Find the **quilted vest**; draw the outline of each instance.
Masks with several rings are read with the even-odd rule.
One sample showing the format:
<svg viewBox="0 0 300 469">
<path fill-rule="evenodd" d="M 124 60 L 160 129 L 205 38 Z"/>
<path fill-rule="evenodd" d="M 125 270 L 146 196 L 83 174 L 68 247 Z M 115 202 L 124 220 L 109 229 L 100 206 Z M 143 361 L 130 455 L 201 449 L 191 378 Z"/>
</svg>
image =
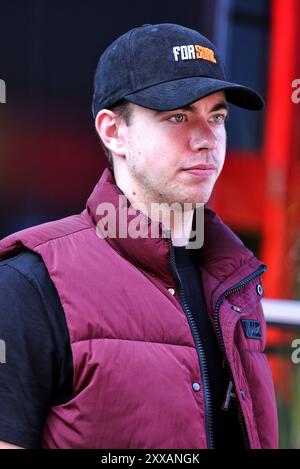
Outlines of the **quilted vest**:
<svg viewBox="0 0 300 469">
<path fill-rule="evenodd" d="M 19 231 L 0 241 L 0 258 L 4 259 L 20 252 L 26 248 L 40 254 L 59 295 L 65 314 L 70 336 L 74 370 L 72 399 L 66 403 L 50 407 L 40 445 L 45 448 L 203 448 L 212 447 L 209 395 L 196 338 L 181 302 L 180 287 L 172 266 L 172 242 L 163 236 L 130 238 L 114 237 L 101 238 L 96 228 L 100 217 L 97 213 L 98 205 L 107 201 L 120 211 L 119 196 L 123 194 L 116 185 L 112 172 L 106 169 L 88 200 L 85 209 L 79 214 Z M 199 267 L 208 313 L 229 368 L 246 441 L 251 448 L 276 448 L 278 444 L 277 415 L 271 371 L 265 353 L 266 325 L 260 301 L 263 294 L 261 276 L 265 268 L 220 219 L 214 212 L 205 208 L 205 244 L 199 251 Z"/>
</svg>

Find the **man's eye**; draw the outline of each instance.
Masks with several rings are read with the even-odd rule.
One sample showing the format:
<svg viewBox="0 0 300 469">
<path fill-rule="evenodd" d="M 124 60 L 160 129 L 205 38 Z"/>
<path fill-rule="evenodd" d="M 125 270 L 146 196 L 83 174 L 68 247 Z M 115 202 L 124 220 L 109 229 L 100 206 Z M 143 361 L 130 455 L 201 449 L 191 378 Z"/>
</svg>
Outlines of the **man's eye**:
<svg viewBox="0 0 300 469">
<path fill-rule="evenodd" d="M 185 116 L 182 114 L 176 114 L 172 116 L 168 119 L 170 120 L 174 122 L 175 122 L 179 123 L 184 121 Z"/>
<path fill-rule="evenodd" d="M 227 116 L 223 114 L 217 114 L 212 117 L 212 119 L 213 119 L 215 123 L 220 124 L 224 123 L 226 120 L 226 118 Z"/>
</svg>

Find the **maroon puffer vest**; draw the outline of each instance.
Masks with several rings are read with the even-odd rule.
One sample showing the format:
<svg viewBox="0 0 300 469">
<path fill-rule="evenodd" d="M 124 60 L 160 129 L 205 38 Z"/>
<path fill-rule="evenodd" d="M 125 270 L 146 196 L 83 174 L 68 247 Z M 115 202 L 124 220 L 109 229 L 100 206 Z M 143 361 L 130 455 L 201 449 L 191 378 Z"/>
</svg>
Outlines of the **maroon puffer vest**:
<svg viewBox="0 0 300 469">
<path fill-rule="evenodd" d="M 120 192 L 109 169 L 106 169 L 88 200 L 86 209 L 80 214 L 27 229 L 9 236 L 0 242 L 0 257 L 5 258 L 21 251 L 25 247 L 40 254 L 57 289 L 65 313 L 70 335 L 74 366 L 73 397 L 68 403 L 51 407 L 43 432 L 42 446 L 47 448 L 205 448 L 211 444 L 206 425 L 209 421 L 205 385 L 202 381 L 197 350 L 187 318 L 180 304 L 177 288 L 170 266 L 170 244 L 166 238 L 102 239 L 96 233 L 98 203 L 106 201 L 117 207 Z M 266 327 L 260 300 L 262 295 L 261 277 L 264 267 L 212 211 L 207 209 L 205 215 L 205 240 L 199 261 L 208 311 L 221 345 L 225 349 L 250 448 L 277 448 L 277 416 L 271 372 L 264 352 Z M 247 337 L 241 323 L 243 319 L 252 320 L 252 325 L 260 324 L 262 340 Z"/>
</svg>

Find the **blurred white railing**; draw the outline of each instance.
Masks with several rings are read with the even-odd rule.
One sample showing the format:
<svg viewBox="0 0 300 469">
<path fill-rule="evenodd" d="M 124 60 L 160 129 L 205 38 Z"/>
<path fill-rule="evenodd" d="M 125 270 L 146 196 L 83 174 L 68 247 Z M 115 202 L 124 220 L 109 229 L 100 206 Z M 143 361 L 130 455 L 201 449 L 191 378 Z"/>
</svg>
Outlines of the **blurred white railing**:
<svg viewBox="0 0 300 469">
<path fill-rule="evenodd" d="M 263 299 L 262 301 L 265 317 L 268 324 L 286 326 L 300 327 L 300 301 L 284 300 L 267 299 Z"/>
</svg>

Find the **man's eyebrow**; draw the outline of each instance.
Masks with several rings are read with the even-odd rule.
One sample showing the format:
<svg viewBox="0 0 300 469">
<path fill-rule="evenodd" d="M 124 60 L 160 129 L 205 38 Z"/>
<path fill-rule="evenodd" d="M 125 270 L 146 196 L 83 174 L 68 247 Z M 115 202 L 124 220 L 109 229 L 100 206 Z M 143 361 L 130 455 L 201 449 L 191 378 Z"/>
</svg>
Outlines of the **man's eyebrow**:
<svg viewBox="0 0 300 469">
<path fill-rule="evenodd" d="M 224 101 L 220 101 L 212 106 L 212 107 L 209 111 L 209 112 L 213 112 L 225 109 L 228 113 L 228 106 L 226 102 Z M 197 111 L 197 106 L 196 106 L 193 104 L 189 104 L 187 105 L 174 110 L 173 113 L 174 111 L 178 111 L 182 110 L 194 112 Z M 161 111 L 157 111 L 157 114 L 161 114 Z M 165 112 L 171 112 L 173 111 L 162 111 Z"/>
<path fill-rule="evenodd" d="M 226 102 L 224 101 L 217 103 L 211 108 L 210 112 L 213 112 L 218 111 L 224 109 L 227 111 L 228 111 L 228 106 Z"/>
</svg>

